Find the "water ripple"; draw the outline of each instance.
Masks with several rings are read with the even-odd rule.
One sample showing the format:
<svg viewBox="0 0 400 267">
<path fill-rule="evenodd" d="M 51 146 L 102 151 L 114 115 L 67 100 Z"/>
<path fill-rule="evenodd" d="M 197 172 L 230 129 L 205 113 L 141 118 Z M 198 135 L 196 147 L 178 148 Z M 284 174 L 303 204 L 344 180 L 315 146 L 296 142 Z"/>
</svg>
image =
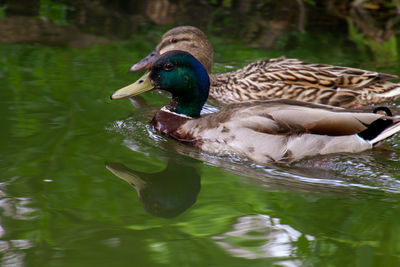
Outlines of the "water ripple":
<svg viewBox="0 0 400 267">
<path fill-rule="evenodd" d="M 270 216 L 258 214 L 258 215 L 238 217 L 236 224 L 233 225 L 233 230 L 212 237 L 218 245 L 233 256 L 247 259 L 270 258 L 278 258 L 280 261 L 280 266 L 299 266 L 301 262 L 296 255 L 296 243 L 303 234 L 287 224 L 282 224 L 278 218 L 271 218 Z M 316 239 L 310 235 L 304 235 L 305 238 L 309 243 Z"/>
<path fill-rule="evenodd" d="M 161 149 L 165 151 L 170 150 L 202 161 L 209 165 L 215 166 L 240 176 L 247 177 L 250 181 L 269 186 L 276 186 L 306 190 L 330 190 L 335 188 L 378 190 L 394 193 L 400 193 L 400 177 L 399 173 L 400 167 L 399 163 L 400 159 L 398 140 L 395 138 L 385 145 L 373 150 L 354 154 L 334 154 L 309 158 L 290 164 L 271 164 L 267 166 L 258 165 L 246 159 L 233 156 L 224 157 L 208 154 L 198 150 L 162 136 L 149 125 L 149 121 L 155 112 L 154 108 L 147 108 L 146 110 L 136 111 L 126 119 L 116 121 L 109 130 L 118 132 L 124 136 L 123 144 L 132 150 L 143 153 L 147 156 L 154 155 L 157 150 Z M 205 112 L 214 112 L 214 106 L 206 106 Z"/>
</svg>

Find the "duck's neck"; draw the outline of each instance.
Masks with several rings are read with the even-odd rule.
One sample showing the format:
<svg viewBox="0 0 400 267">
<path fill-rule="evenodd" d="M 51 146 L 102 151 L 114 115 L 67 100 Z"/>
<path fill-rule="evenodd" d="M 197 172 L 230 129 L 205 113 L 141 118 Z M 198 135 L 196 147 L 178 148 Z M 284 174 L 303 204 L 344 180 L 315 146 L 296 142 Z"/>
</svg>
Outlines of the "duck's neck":
<svg viewBox="0 0 400 267">
<path fill-rule="evenodd" d="M 172 112 L 193 118 L 199 118 L 201 110 L 208 97 L 210 84 L 209 77 L 206 71 L 199 61 L 189 54 L 183 54 L 175 57 L 173 62 L 180 67 L 176 67 L 171 71 L 159 71 L 160 75 L 152 75 L 155 77 L 151 77 L 159 87 L 158 88 L 168 91 L 172 94 L 172 98 L 169 104 L 165 108 Z M 178 50 L 175 54 L 179 52 Z"/>
<path fill-rule="evenodd" d="M 172 112 L 186 116 L 192 118 L 200 118 L 200 113 L 208 97 L 209 91 L 209 79 L 207 73 L 203 68 L 203 71 L 198 73 L 195 75 L 188 75 L 186 80 L 183 86 L 175 90 L 169 90 L 172 94 L 172 98 L 169 104 L 164 107 Z M 192 77 L 200 77 L 196 79 Z"/>
</svg>

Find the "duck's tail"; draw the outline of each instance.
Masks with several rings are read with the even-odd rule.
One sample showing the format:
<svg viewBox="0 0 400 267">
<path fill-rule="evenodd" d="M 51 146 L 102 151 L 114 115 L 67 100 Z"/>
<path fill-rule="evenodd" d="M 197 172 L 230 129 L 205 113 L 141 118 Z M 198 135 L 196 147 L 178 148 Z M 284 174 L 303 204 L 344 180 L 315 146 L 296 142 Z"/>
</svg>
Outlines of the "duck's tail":
<svg viewBox="0 0 400 267">
<path fill-rule="evenodd" d="M 400 96 L 400 84 L 393 84 L 392 88 L 382 93 L 377 93 L 377 95 L 383 97 L 383 98 L 387 98 L 391 99 L 396 98 Z"/>
<path fill-rule="evenodd" d="M 386 128 L 375 137 L 372 139 L 368 141 L 374 146 L 378 145 L 381 142 L 389 138 L 400 131 L 400 117 L 398 116 L 394 117 L 392 117 L 393 119 L 393 123 L 389 126 Z"/>
</svg>

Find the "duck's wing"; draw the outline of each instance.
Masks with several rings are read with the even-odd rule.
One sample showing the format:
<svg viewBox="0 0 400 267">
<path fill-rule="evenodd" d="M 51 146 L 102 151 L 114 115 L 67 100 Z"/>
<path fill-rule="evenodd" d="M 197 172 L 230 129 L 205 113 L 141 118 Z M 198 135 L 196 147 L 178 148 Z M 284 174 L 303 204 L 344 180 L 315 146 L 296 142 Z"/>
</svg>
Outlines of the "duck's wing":
<svg viewBox="0 0 400 267">
<path fill-rule="evenodd" d="M 192 137 L 202 150 L 215 153 L 244 155 L 258 162 L 263 163 L 270 161 L 291 161 L 314 155 L 342 152 L 358 152 L 371 148 L 374 144 L 387 138 L 400 130 L 400 119 L 380 114 L 348 111 L 340 108 L 288 100 L 274 100 L 270 101 L 256 101 L 230 105 L 223 108 L 218 113 L 208 114 L 199 119 L 189 121 L 181 127 L 180 134 Z"/>
<path fill-rule="evenodd" d="M 224 127 L 238 128 L 245 128 L 253 130 L 257 132 L 275 135 L 312 134 L 334 136 L 338 136 L 359 134 L 366 130 L 378 120 L 384 120 L 389 119 L 391 124 L 394 117 L 389 117 L 385 115 L 361 111 L 354 112 L 340 108 L 286 99 L 278 99 L 280 100 L 260 101 L 254 101 L 229 105 L 221 109 L 220 112 L 205 115 L 201 119 L 190 121 L 190 127 L 196 128 L 201 130 L 210 129 L 217 129 L 224 133 Z M 235 129 L 225 129 L 225 132 L 230 131 Z"/>
<path fill-rule="evenodd" d="M 296 101 L 280 100 L 274 101 L 264 101 L 245 107 L 241 105 L 233 111 L 232 121 L 240 121 L 243 127 L 251 128 L 256 131 L 279 135 L 306 134 L 315 134 L 333 136 L 337 136 L 358 134 L 367 129 L 371 124 L 380 119 L 386 118 L 386 115 L 372 113 L 358 112 L 350 112 L 321 105 L 315 105 Z"/>
<path fill-rule="evenodd" d="M 353 68 L 320 64 L 310 63 L 294 59 L 281 57 L 281 58 L 257 61 L 245 67 L 244 71 L 238 71 L 242 76 L 246 76 L 251 73 L 251 69 L 257 69 L 264 74 L 266 79 L 279 81 L 280 80 L 290 84 L 301 84 L 303 85 L 333 88 L 349 89 L 362 88 L 372 83 L 379 81 L 383 81 L 398 78 L 398 76 L 390 74 L 376 72 Z"/>
</svg>

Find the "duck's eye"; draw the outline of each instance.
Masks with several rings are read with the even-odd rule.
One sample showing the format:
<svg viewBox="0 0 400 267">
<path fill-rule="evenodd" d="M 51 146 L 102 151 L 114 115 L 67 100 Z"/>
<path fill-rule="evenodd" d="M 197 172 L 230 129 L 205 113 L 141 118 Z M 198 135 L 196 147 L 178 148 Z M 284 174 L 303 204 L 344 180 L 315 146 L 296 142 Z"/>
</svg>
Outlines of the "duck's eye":
<svg viewBox="0 0 400 267">
<path fill-rule="evenodd" d="M 175 38 L 173 38 L 169 41 L 172 43 L 177 43 L 178 40 Z"/>
<path fill-rule="evenodd" d="M 168 62 L 164 64 L 164 70 L 167 71 L 171 71 L 172 70 L 174 66 L 171 62 Z"/>
</svg>

